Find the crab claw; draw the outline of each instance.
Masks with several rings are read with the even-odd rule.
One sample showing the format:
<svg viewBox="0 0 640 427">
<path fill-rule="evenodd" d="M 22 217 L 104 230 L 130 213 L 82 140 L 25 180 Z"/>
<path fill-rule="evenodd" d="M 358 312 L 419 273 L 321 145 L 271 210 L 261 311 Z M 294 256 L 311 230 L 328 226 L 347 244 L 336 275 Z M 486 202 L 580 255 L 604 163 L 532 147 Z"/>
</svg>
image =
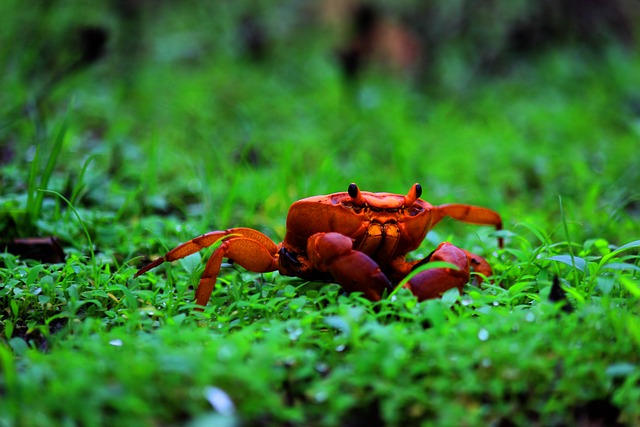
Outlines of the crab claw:
<svg viewBox="0 0 640 427">
<path fill-rule="evenodd" d="M 392 284 L 380 269 L 377 263 L 364 253 L 353 249 L 353 239 L 339 233 L 331 232 L 328 233 L 316 233 L 308 239 L 307 249 L 310 262 L 317 270 L 330 273 L 338 284 L 342 286 L 347 292 L 361 292 L 369 299 L 373 301 L 380 301 L 385 289 L 392 290 Z"/>
<path fill-rule="evenodd" d="M 469 280 L 470 275 L 469 258 L 465 251 L 447 242 L 443 242 L 438 247 L 430 256 L 429 262 L 438 261 L 443 261 L 455 265 L 458 269 L 450 268 L 435 268 L 426 270 L 419 273 L 410 279 L 405 285 L 420 301 L 428 299 L 438 298 L 446 291 L 453 288 L 458 288 L 462 293 L 462 289 Z"/>
</svg>

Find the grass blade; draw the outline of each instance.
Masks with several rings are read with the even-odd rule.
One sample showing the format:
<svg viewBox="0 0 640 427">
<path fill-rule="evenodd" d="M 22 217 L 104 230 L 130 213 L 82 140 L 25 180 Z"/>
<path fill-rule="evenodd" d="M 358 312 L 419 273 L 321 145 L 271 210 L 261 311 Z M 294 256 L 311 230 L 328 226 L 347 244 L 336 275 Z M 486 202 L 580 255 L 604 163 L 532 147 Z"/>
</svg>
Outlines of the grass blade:
<svg viewBox="0 0 640 427">
<path fill-rule="evenodd" d="M 449 268 L 455 270 L 459 270 L 459 268 L 454 264 L 443 261 L 432 261 L 434 262 L 429 262 L 419 267 L 414 270 L 398 283 L 394 290 L 390 293 L 388 298 L 390 298 L 394 295 L 409 281 L 418 274 L 424 271 L 432 269 L 441 268 Z"/>
<path fill-rule="evenodd" d="M 62 152 L 62 145 L 67 132 L 67 120 L 63 119 L 62 123 L 59 128 L 55 138 L 44 169 L 40 177 L 40 181 L 38 184 L 38 190 L 46 190 L 61 152 Z M 35 194 L 35 199 L 30 209 L 28 209 L 30 216 L 31 224 L 35 224 L 39 217 L 42 209 L 42 204 L 44 197 L 44 192 L 40 191 Z M 32 173 L 34 172 L 34 168 L 32 168 Z"/>
</svg>

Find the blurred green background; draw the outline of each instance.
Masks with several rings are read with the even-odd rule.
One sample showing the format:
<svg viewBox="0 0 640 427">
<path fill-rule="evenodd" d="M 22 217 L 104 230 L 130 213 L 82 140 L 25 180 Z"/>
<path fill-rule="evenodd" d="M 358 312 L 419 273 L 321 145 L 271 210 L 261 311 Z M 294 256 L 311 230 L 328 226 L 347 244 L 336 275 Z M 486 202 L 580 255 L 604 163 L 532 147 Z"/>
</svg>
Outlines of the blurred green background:
<svg viewBox="0 0 640 427">
<path fill-rule="evenodd" d="M 403 193 L 416 181 L 423 183 L 425 198 L 437 204 L 450 201 L 474 203 L 510 211 L 506 221 L 530 220 L 528 213 L 555 219 L 559 214 L 558 194 L 579 210 L 599 211 L 589 232 L 604 232 L 618 214 L 636 210 L 639 87 L 635 35 L 638 12 L 636 2 L 494 2 L 486 5 L 468 1 L 375 3 L 364 5 L 338 1 L 223 4 L 203 1 L 161 2 L 115 1 L 39 1 L 28 7 L 14 0 L 2 4 L 2 129 L 3 163 L 16 166 L 17 171 L 5 166 L 2 185 L 5 197 L 22 180 L 38 144 L 45 146 L 63 120 L 68 127 L 50 187 L 59 191 L 76 184 L 55 181 L 74 180 L 88 161 L 81 198 L 86 203 L 107 204 L 128 217 L 155 211 L 175 211 L 204 227 L 221 228 L 240 224 L 280 227 L 288 205 L 299 197 L 345 190 L 349 182 L 357 182 L 362 189 Z M 67 168 L 71 178 L 55 174 Z M 3 233 L 17 233 L 8 224 Z"/>
</svg>

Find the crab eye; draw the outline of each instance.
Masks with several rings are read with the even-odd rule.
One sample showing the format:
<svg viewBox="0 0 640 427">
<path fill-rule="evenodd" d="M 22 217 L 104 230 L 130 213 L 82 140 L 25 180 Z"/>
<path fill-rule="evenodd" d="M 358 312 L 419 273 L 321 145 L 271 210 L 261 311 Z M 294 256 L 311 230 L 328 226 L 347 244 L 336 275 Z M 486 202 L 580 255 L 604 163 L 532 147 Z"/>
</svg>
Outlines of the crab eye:
<svg viewBox="0 0 640 427">
<path fill-rule="evenodd" d="M 356 184 L 355 183 L 351 183 L 348 188 L 348 193 L 351 198 L 356 199 L 359 193 L 359 190 Z"/>
<path fill-rule="evenodd" d="M 416 183 L 411 187 L 411 188 L 408 193 L 404 198 L 404 202 L 403 206 L 408 207 L 414 205 L 414 204 L 418 198 L 422 195 L 422 188 L 420 184 Z"/>
<path fill-rule="evenodd" d="M 420 184 L 416 184 L 415 186 L 416 196 L 418 198 L 420 198 L 422 194 L 422 188 Z"/>
</svg>

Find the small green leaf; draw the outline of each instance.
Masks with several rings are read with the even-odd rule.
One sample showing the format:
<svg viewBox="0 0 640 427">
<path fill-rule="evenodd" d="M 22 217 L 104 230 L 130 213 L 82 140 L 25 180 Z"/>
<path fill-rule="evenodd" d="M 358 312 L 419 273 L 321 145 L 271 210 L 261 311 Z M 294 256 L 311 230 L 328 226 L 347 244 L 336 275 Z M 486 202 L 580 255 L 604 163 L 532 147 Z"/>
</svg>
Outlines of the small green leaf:
<svg viewBox="0 0 640 427">
<path fill-rule="evenodd" d="M 290 285 L 286 285 L 284 289 L 284 296 L 290 298 L 294 297 L 296 294 L 296 290 L 294 286 Z"/>
<path fill-rule="evenodd" d="M 629 278 L 622 276 L 620 278 L 621 283 L 632 295 L 636 297 L 640 297 L 640 284 L 639 284 L 635 281 Z"/>
<path fill-rule="evenodd" d="M 14 337 L 9 340 L 9 344 L 13 351 L 18 355 L 23 355 L 28 349 L 29 348 L 27 342 L 23 339 L 19 337 Z"/>
<path fill-rule="evenodd" d="M 5 330 L 4 332 L 6 340 L 10 339 L 13 334 L 14 327 L 14 323 L 13 322 L 9 320 L 4 320 L 4 326 Z M 0 346 L 0 351 L 2 350 L 2 346 Z"/>
<path fill-rule="evenodd" d="M 301 296 L 290 300 L 289 304 L 289 308 L 292 310 L 298 310 L 302 308 L 306 304 L 307 300 L 306 296 Z"/>
<path fill-rule="evenodd" d="M 186 257 L 179 260 L 180 265 L 190 274 L 193 274 L 198 268 L 200 264 L 202 258 L 201 253 L 197 252 Z"/>
<path fill-rule="evenodd" d="M 435 327 L 437 327 L 445 322 L 446 320 L 445 310 L 448 310 L 445 305 L 441 301 L 433 299 L 421 302 L 423 312 L 425 317 L 429 322 L 429 323 Z"/>
<path fill-rule="evenodd" d="M 11 313 L 15 319 L 16 318 L 17 318 L 19 314 L 19 308 L 17 303 L 15 299 L 13 299 L 10 301 Z"/>
<path fill-rule="evenodd" d="M 634 372 L 637 368 L 635 365 L 627 362 L 620 362 L 612 364 L 607 367 L 605 372 L 607 376 L 612 377 L 623 377 L 629 374 Z"/>
<path fill-rule="evenodd" d="M 581 257 L 568 255 L 556 255 L 558 256 L 553 256 L 545 259 L 547 260 L 560 262 L 565 264 L 576 268 L 584 273 L 586 269 L 587 265 L 587 261 Z"/>
<path fill-rule="evenodd" d="M 343 317 L 339 316 L 329 316 L 324 319 L 325 324 L 339 331 L 346 336 L 350 335 L 351 329 L 349 324 Z"/>
<path fill-rule="evenodd" d="M 26 283 L 27 286 L 30 286 L 35 283 L 38 278 L 39 273 L 41 272 L 44 266 L 41 264 L 39 264 L 30 269 L 30 270 L 27 276 Z"/>
<path fill-rule="evenodd" d="M 441 298 L 442 302 L 445 306 L 450 307 L 454 305 L 460 296 L 460 291 L 456 288 L 452 288 L 443 293 Z"/>
<path fill-rule="evenodd" d="M 640 272 L 640 267 L 632 264 L 620 262 L 621 263 L 613 263 L 607 264 L 602 267 L 602 269 L 618 270 L 620 271 L 624 270 L 628 270 L 638 272 Z"/>
<path fill-rule="evenodd" d="M 182 313 L 177 315 L 176 315 L 168 319 L 169 320 L 168 323 L 170 324 L 177 325 L 181 325 L 184 321 L 186 318 L 186 314 Z"/>
<path fill-rule="evenodd" d="M 617 253 L 630 249 L 635 248 L 639 248 L 640 246 L 640 240 L 637 240 L 630 242 L 617 248 L 614 252 Z"/>
<path fill-rule="evenodd" d="M 615 281 L 613 277 L 603 277 L 601 276 L 596 278 L 596 284 L 597 288 L 602 294 L 606 295 L 610 294 L 611 290 L 612 290 L 615 283 Z"/>
<path fill-rule="evenodd" d="M 508 291 L 510 295 L 514 295 L 519 293 L 524 290 L 529 288 L 530 287 L 535 283 L 531 281 L 522 281 L 514 284 L 508 288 Z"/>
<path fill-rule="evenodd" d="M 132 291 L 130 289 L 123 285 L 117 285 L 110 289 L 115 289 L 119 290 L 123 292 L 125 296 L 125 306 L 129 308 L 138 308 L 138 303 L 136 298 Z"/>
<path fill-rule="evenodd" d="M 78 290 L 76 285 L 74 284 L 71 285 L 67 287 L 67 292 L 71 300 L 78 300 Z"/>
</svg>

